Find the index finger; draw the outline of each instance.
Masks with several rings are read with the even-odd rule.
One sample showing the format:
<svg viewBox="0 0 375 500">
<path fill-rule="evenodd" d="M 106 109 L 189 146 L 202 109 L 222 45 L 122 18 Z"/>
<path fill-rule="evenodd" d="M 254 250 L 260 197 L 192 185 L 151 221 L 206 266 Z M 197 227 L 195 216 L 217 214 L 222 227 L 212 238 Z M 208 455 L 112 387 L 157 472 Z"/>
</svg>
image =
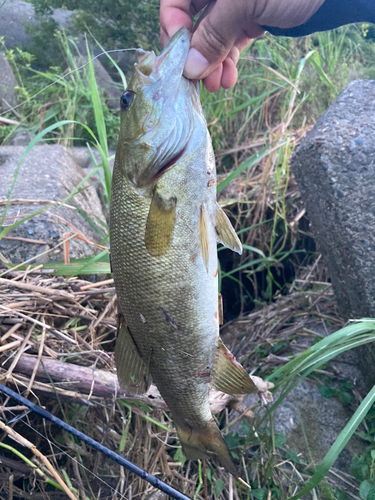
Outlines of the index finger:
<svg viewBox="0 0 375 500">
<path fill-rule="evenodd" d="M 192 27 L 192 19 L 190 10 L 191 4 L 191 0 L 161 0 L 160 5 L 160 21 L 161 29 L 171 38 L 180 28 L 184 26 L 190 31 Z"/>
</svg>

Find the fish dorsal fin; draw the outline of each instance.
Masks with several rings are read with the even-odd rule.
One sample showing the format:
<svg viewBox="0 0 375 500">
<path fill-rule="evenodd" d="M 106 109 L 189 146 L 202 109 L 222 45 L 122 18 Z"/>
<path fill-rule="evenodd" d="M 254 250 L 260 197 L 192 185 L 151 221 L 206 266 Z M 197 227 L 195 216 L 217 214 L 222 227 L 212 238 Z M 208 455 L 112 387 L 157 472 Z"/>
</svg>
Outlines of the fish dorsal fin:
<svg viewBox="0 0 375 500">
<path fill-rule="evenodd" d="M 260 393 L 262 399 L 268 402 L 272 400 L 272 395 L 268 390 L 274 385 L 257 377 L 251 377 L 245 370 L 223 343 L 220 338 L 213 365 L 211 384 L 214 388 L 227 394 L 234 395 L 240 395 Z"/>
<path fill-rule="evenodd" d="M 174 197 L 167 198 L 161 195 L 156 186 L 153 193 L 146 225 L 145 238 L 145 244 L 149 253 L 154 256 L 159 256 L 165 253 L 168 249 L 171 243 L 175 222 L 175 218 L 177 199 Z"/>
<path fill-rule="evenodd" d="M 242 255 L 242 245 L 230 221 L 222 209 L 217 205 L 215 217 L 215 228 L 217 235 L 217 240 L 225 246 Z"/>
<path fill-rule="evenodd" d="M 208 221 L 206 206 L 202 204 L 200 214 L 199 228 L 199 232 L 201 247 L 202 257 L 205 267 L 208 273 L 209 259 L 209 252 L 210 248 L 209 244 Z"/>
<path fill-rule="evenodd" d="M 151 383 L 151 378 L 148 365 L 143 359 L 137 347 L 129 330 L 124 322 L 119 324 L 115 352 L 115 358 L 119 383 L 122 389 L 126 392 L 132 395 L 140 395 L 146 393 Z"/>
</svg>

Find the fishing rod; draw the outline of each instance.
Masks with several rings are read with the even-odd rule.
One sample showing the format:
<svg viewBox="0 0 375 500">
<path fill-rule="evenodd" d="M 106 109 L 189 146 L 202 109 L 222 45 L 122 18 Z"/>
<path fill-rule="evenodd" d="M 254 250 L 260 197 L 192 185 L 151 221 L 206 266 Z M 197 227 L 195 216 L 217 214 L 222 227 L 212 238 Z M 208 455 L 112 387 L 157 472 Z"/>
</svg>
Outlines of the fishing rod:
<svg viewBox="0 0 375 500">
<path fill-rule="evenodd" d="M 17 393 L 1 384 L 0 385 L 0 391 L 10 397 L 11 397 L 29 408 L 29 409 L 43 418 L 56 424 L 61 428 L 65 430 L 72 435 L 78 438 L 93 448 L 114 461 L 142 479 L 148 482 L 157 489 L 177 500 L 191 500 L 191 499 L 149 473 L 135 465 L 121 456 L 69 425 L 37 405 L 31 402 Z"/>
</svg>

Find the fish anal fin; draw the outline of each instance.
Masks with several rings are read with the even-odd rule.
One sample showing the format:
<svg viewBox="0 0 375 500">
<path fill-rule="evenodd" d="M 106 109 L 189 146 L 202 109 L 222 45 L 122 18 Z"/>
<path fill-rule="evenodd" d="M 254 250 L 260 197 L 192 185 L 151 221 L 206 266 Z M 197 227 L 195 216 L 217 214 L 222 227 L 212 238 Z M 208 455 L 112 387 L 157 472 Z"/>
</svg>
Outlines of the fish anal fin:
<svg viewBox="0 0 375 500">
<path fill-rule="evenodd" d="M 119 325 L 115 351 L 115 358 L 118 378 L 120 386 L 124 391 L 133 395 L 140 395 L 146 393 L 151 383 L 151 378 L 148 365 L 143 359 L 135 343 L 129 330 L 124 321 Z"/>
<path fill-rule="evenodd" d="M 145 244 L 148 251 L 152 256 L 159 256 L 165 253 L 170 246 L 174 229 L 177 199 L 174 197 L 167 198 L 161 195 L 155 187 L 153 194 L 146 223 L 145 240 Z"/>
<path fill-rule="evenodd" d="M 208 273 L 209 263 L 209 251 L 210 247 L 209 244 L 208 221 L 207 213 L 206 209 L 204 205 L 201 205 L 199 230 L 201 246 L 202 257 L 205 267 Z"/>
<path fill-rule="evenodd" d="M 207 458 L 212 458 L 213 455 L 216 456 L 221 466 L 223 467 L 234 476 L 237 477 L 238 475 L 237 469 L 233 463 L 230 453 L 227 446 L 224 441 L 220 431 L 215 422 L 212 420 L 207 424 L 205 429 L 198 430 L 180 426 L 176 424 L 177 431 L 182 447 L 183 452 L 188 460 L 195 460 Z"/>
<path fill-rule="evenodd" d="M 241 255 L 242 253 L 242 245 L 229 219 L 221 208 L 217 205 L 215 216 L 215 228 L 217 235 L 217 240 L 225 246 L 238 253 Z"/>
<path fill-rule="evenodd" d="M 272 394 L 267 390 L 273 387 L 272 383 L 265 381 L 258 377 L 251 377 L 236 359 L 223 343 L 220 338 L 213 365 L 211 384 L 214 388 L 227 394 L 234 395 L 254 394 L 258 393 L 264 402 L 268 402 L 272 401 Z"/>
</svg>

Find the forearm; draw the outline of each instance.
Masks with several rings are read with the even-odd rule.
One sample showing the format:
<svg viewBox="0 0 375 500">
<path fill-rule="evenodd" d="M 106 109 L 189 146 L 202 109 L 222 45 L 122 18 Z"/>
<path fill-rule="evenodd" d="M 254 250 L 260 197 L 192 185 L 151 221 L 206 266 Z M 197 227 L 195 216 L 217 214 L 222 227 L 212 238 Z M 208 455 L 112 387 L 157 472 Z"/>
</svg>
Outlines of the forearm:
<svg viewBox="0 0 375 500">
<path fill-rule="evenodd" d="M 307 35 L 319 31 L 323 31 L 333 29 L 346 24 L 358 22 L 370 22 L 375 23 L 375 0 L 326 0 L 323 4 L 311 18 L 305 23 L 296 27 L 288 29 L 281 29 L 276 27 L 262 26 L 265 30 L 269 31 L 272 35 L 281 36 L 298 37 Z"/>
</svg>

